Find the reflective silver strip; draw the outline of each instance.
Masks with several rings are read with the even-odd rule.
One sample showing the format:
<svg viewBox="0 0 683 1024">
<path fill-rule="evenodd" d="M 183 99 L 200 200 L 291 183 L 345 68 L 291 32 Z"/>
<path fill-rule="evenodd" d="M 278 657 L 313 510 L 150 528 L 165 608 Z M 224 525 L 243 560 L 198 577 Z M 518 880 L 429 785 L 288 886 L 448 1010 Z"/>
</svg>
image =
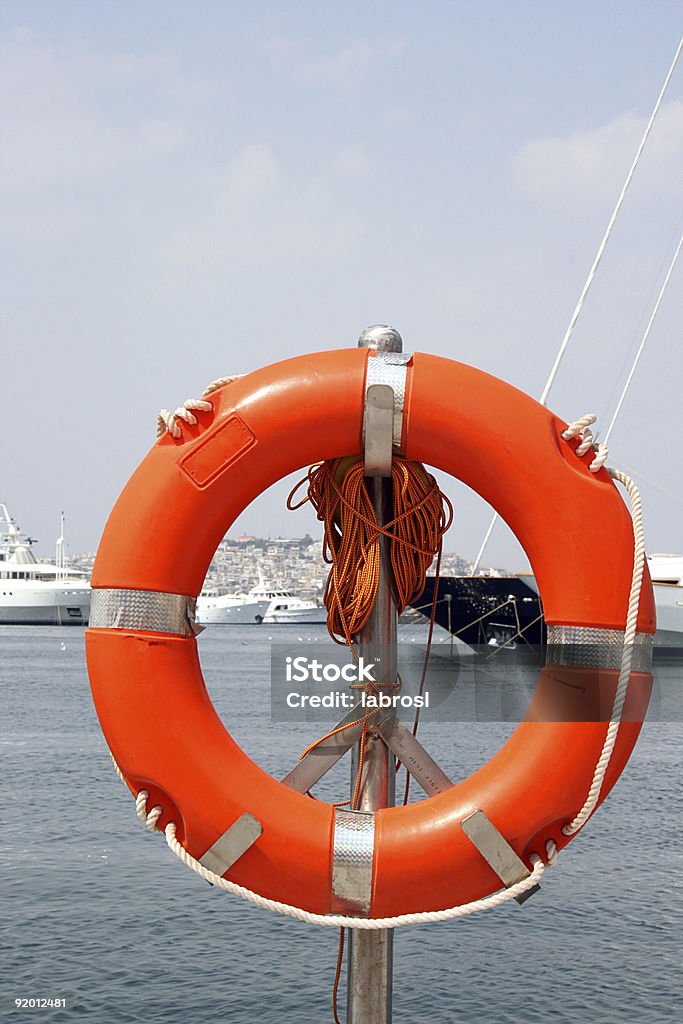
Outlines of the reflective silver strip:
<svg viewBox="0 0 683 1024">
<path fill-rule="evenodd" d="M 200 863 L 215 874 L 221 876 L 244 854 L 263 833 L 263 828 L 260 822 L 245 811 L 199 859 Z"/>
<path fill-rule="evenodd" d="M 531 872 L 507 841 L 482 810 L 477 810 L 462 821 L 461 826 L 468 838 L 508 889 L 529 876 Z M 538 884 L 514 899 L 520 904 L 540 889 Z"/>
<path fill-rule="evenodd" d="M 122 589 L 92 589 L 89 623 L 90 627 L 97 628 L 148 631 L 175 634 L 183 636 L 193 636 L 196 631 L 194 626 L 196 598 L 180 594 Z"/>
<path fill-rule="evenodd" d="M 621 665 L 625 632 L 621 630 L 565 625 L 547 625 L 547 647 L 546 664 L 592 667 L 598 669 L 619 669 Z M 651 634 L 637 633 L 634 641 L 633 650 L 632 671 L 650 672 L 652 667 L 652 646 L 653 638 Z"/>
<path fill-rule="evenodd" d="M 369 354 L 367 369 L 366 390 L 375 385 L 388 385 L 393 389 L 394 397 L 393 442 L 394 447 L 400 447 L 403 423 L 403 413 L 405 400 L 407 365 L 412 357 L 412 353 L 392 352 Z"/>
<path fill-rule="evenodd" d="M 344 906 L 346 912 L 366 915 L 370 912 L 374 842 L 374 814 L 355 811 L 345 811 L 337 809 L 335 814 L 333 849 L 332 890 L 334 895 Z"/>
</svg>

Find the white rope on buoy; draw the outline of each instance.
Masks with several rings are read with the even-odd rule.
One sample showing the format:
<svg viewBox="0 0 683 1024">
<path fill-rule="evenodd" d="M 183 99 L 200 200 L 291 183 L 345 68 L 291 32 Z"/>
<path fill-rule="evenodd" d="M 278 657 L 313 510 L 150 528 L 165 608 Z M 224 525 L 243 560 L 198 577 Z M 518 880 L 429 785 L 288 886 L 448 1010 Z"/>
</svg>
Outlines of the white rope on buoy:
<svg viewBox="0 0 683 1024">
<path fill-rule="evenodd" d="M 204 398 L 225 385 L 241 378 L 245 375 L 229 375 L 227 376 L 219 377 L 213 381 L 204 389 L 202 397 Z"/>
<path fill-rule="evenodd" d="M 528 877 L 510 887 L 483 899 L 456 907 L 437 911 L 421 912 L 388 918 L 359 918 L 342 915 L 327 915 L 315 914 L 296 907 L 266 898 L 211 871 L 194 858 L 177 839 L 177 824 L 172 822 L 166 826 L 164 833 L 168 846 L 182 862 L 210 884 L 265 909 L 306 922 L 331 927 L 347 927 L 365 930 L 399 927 L 405 925 L 451 920 L 471 915 L 480 910 L 492 909 L 521 895 L 538 884 L 546 866 L 537 854 L 531 854 L 533 869 Z M 164 809 L 158 805 L 147 811 L 148 790 L 139 790 L 136 799 L 136 814 L 150 832 L 158 829 L 158 821 Z M 554 840 L 548 840 L 546 844 L 547 866 L 553 866 L 558 858 Z M 117 775 L 127 785 L 125 777 L 110 752 Z"/>
<path fill-rule="evenodd" d="M 210 411 L 214 408 L 211 402 L 201 400 L 187 399 L 182 406 L 178 407 L 172 413 L 165 409 L 161 409 L 157 417 L 157 439 L 167 431 L 176 439 L 182 438 L 182 431 L 179 423 L 183 421 L 191 425 L 195 425 L 199 422 L 194 411 Z"/>
<path fill-rule="evenodd" d="M 149 797 L 149 793 L 145 790 L 141 790 L 136 797 L 136 814 L 150 832 L 157 830 L 157 822 L 163 811 L 161 805 L 156 805 L 149 811 L 147 811 L 147 801 Z"/>
<path fill-rule="evenodd" d="M 624 642 L 619 676 L 609 723 L 603 747 L 598 760 L 585 802 L 572 821 L 562 828 L 563 835 L 572 836 L 583 826 L 595 809 L 617 738 L 631 672 L 645 560 L 645 544 L 641 498 L 635 482 L 625 473 L 608 467 L 607 472 L 625 487 L 631 500 L 631 512 L 634 541 L 634 558 L 624 635 Z M 594 473 L 603 467 L 608 456 L 607 444 L 596 445 L 590 429 L 597 417 L 590 413 L 569 424 L 562 436 L 566 441 L 578 436 L 582 439 L 574 454 L 581 457 L 592 448 L 596 454 L 589 468 Z M 487 540 L 493 526 L 492 522 L 487 535 Z M 676 257 L 681 248 L 680 242 Z"/>
<path fill-rule="evenodd" d="M 480 910 L 492 909 L 521 895 L 538 884 L 543 873 L 545 866 L 538 855 L 531 854 L 533 869 L 528 877 L 510 887 L 483 899 L 456 907 L 443 910 L 400 915 L 392 918 L 359 918 L 342 915 L 327 915 L 315 914 L 296 907 L 266 898 L 211 871 L 194 858 L 177 839 L 177 824 L 172 822 L 166 826 L 164 833 L 168 846 L 182 862 L 210 884 L 265 909 L 309 923 L 338 928 L 345 927 L 368 930 L 399 927 L 405 925 L 451 920 L 471 915 Z M 148 790 L 139 790 L 136 799 L 136 814 L 150 832 L 158 829 L 158 821 L 164 809 L 158 805 L 147 811 Z M 548 840 L 546 844 L 547 866 L 553 866 L 558 858 L 554 840 Z M 126 779 L 114 758 L 110 753 L 117 775 L 127 785 Z"/>
<path fill-rule="evenodd" d="M 378 930 L 411 925 L 458 919 L 482 910 L 491 909 L 519 896 L 538 884 L 546 866 L 537 854 L 531 854 L 533 869 L 528 877 L 512 886 L 483 899 L 459 906 L 442 910 L 404 914 L 386 918 L 360 918 L 343 915 L 325 915 L 309 912 L 299 908 L 263 897 L 212 872 L 201 864 L 185 850 L 176 838 L 176 825 L 170 822 L 165 829 L 166 841 L 172 851 L 189 867 L 211 884 L 225 891 L 238 896 L 262 908 L 309 923 L 336 928 L 351 928 L 361 930 Z"/>
<path fill-rule="evenodd" d="M 570 440 L 578 436 L 582 439 L 576 450 L 576 455 L 581 457 L 592 449 L 596 453 L 589 467 L 591 472 L 596 473 L 603 467 L 608 457 L 609 452 L 606 444 L 596 444 L 590 428 L 597 420 L 597 415 L 589 413 L 570 423 L 561 436 L 565 440 Z"/>
<path fill-rule="evenodd" d="M 584 804 L 572 821 L 561 829 L 564 835 L 570 836 L 576 833 L 589 818 L 596 806 L 616 741 L 621 720 L 631 672 L 645 558 L 645 545 L 640 494 L 633 480 L 623 472 L 609 468 L 610 476 L 622 483 L 630 496 L 634 538 L 634 560 L 626 621 L 621 665 L 609 724 L 603 747 L 595 769 L 592 781 Z"/>
<path fill-rule="evenodd" d="M 241 375 L 232 375 L 218 378 L 210 383 L 204 390 L 201 399 L 188 399 L 171 413 L 166 409 L 161 409 L 157 417 L 156 436 L 158 440 L 164 433 L 169 432 L 176 441 L 182 437 L 181 423 L 184 422 L 195 426 L 199 421 L 195 414 L 197 411 L 206 412 L 213 410 L 213 404 L 207 397 L 228 383 L 240 379 Z"/>
</svg>

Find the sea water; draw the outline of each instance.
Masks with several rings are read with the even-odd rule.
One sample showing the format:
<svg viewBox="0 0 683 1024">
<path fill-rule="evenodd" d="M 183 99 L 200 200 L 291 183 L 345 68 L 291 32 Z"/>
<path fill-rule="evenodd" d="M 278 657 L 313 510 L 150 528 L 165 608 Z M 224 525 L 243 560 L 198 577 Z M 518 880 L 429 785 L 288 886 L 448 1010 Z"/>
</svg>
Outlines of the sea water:
<svg viewBox="0 0 683 1024">
<path fill-rule="evenodd" d="M 89 696 L 82 629 L 3 627 L 0 632 L 2 786 L 2 955 L 0 1015 L 8 1020 L 124 1022 L 305 1024 L 329 1021 L 339 933 L 268 913 L 207 885 L 173 856 L 160 834 L 149 834 L 135 816 L 133 799 L 114 773 Z M 683 727 L 678 721 L 647 722 L 627 769 L 606 803 L 543 879 L 541 891 L 520 907 L 514 903 L 458 921 L 400 929 L 395 933 L 394 1021 L 415 1024 L 488 1024 L 669 1022 L 682 1018 L 680 974 L 682 940 L 681 771 Z M 281 777 L 320 730 L 319 723 L 272 721 L 270 699 L 270 653 L 273 643 L 296 645 L 323 639 L 324 626 L 212 626 L 198 640 L 209 691 L 222 717 L 244 749 L 267 770 Z M 494 753 L 513 727 L 509 722 L 425 722 L 419 738 L 454 780 L 464 777 Z M 345 799 L 347 766 L 326 781 L 322 796 Z M 65 999 L 68 1008 L 16 1008 L 15 999 Z M 668 666 L 670 681 L 679 682 L 680 668 Z"/>
</svg>

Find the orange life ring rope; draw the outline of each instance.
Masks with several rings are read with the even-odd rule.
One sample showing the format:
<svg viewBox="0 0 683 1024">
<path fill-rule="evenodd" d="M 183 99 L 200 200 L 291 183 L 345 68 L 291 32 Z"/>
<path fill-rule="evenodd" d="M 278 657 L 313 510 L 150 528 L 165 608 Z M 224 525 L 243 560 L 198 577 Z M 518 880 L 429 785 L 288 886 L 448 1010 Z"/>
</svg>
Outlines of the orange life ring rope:
<svg viewBox="0 0 683 1024">
<path fill-rule="evenodd" d="M 307 798 L 272 778 L 248 758 L 223 726 L 206 692 L 189 615 L 217 545 L 242 510 L 272 483 L 307 464 L 361 452 L 368 350 L 342 350 L 302 356 L 272 365 L 219 387 L 178 436 L 162 435 L 128 482 L 106 525 L 92 574 L 93 602 L 86 646 L 93 697 L 109 748 L 133 794 L 147 790 L 150 804 L 160 805 L 159 828 L 175 821 L 179 843 L 198 861 L 245 811 L 262 824 L 263 833 L 227 872 L 231 880 L 265 897 L 321 915 L 350 910 L 334 881 L 340 814 L 331 804 Z M 407 363 L 400 450 L 407 459 L 430 464 L 464 481 L 486 499 L 508 523 L 528 555 L 537 580 L 550 633 L 559 644 L 616 641 L 623 637 L 633 562 L 633 538 L 630 516 L 607 471 L 589 472 L 590 454 L 577 456 L 578 441 L 561 440 L 566 423 L 525 394 L 486 373 L 444 358 L 416 353 Z M 561 831 L 584 803 L 605 739 L 607 723 L 597 702 L 615 691 L 619 663 L 600 668 L 600 693 L 595 686 L 595 664 L 546 664 L 527 716 L 496 756 L 466 780 L 420 803 L 375 811 L 363 856 L 370 857 L 370 917 L 379 919 L 476 901 L 500 888 L 500 879 L 464 833 L 461 822 L 476 810 L 482 810 L 528 867 L 551 840 L 559 850 L 572 838 Z M 631 675 L 624 714 L 600 793 L 601 802 L 622 771 L 637 738 L 649 697 L 651 678 L 645 661 Z M 655 626 L 652 589 L 645 571 L 638 618 L 638 650 L 646 652 Z"/>
</svg>

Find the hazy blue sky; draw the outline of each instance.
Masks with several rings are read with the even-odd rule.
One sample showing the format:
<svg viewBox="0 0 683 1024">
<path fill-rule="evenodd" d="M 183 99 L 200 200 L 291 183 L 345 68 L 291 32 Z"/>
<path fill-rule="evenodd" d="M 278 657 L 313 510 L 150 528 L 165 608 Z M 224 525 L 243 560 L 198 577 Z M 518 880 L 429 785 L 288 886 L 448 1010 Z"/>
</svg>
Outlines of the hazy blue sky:
<svg viewBox="0 0 683 1024">
<path fill-rule="evenodd" d="M 156 410 L 199 394 L 208 380 L 301 352 L 352 345 L 367 323 L 391 322 L 402 332 L 407 350 L 429 350 L 478 365 L 534 394 L 540 393 L 683 28 L 680 2 L 613 2 L 224 2 L 1 0 L 2 51 L 2 428 L 0 498 L 49 553 L 64 508 L 72 551 L 95 547 L 111 504 L 153 440 Z M 606 424 L 681 228 L 683 204 L 683 60 L 679 66 L 549 404 L 567 420 L 593 409 Z M 632 468 L 645 493 L 649 550 L 682 550 L 681 420 L 683 265 L 679 265 L 611 446 L 613 463 Z M 253 533 L 300 534 L 312 525 L 307 516 L 284 511 L 282 486 L 244 514 L 239 525 Z M 447 546 L 474 555 L 489 517 L 482 503 L 457 486 L 455 524 Z M 486 561 L 517 568 L 521 559 L 506 530 L 499 530 Z"/>
</svg>

